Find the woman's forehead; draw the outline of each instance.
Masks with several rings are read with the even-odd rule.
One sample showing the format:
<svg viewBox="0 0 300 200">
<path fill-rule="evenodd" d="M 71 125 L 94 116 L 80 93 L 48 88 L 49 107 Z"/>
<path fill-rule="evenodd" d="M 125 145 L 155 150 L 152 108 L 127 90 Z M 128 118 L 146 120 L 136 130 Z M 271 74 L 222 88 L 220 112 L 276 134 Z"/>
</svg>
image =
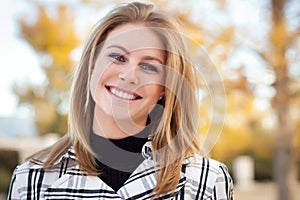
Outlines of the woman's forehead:
<svg viewBox="0 0 300 200">
<path fill-rule="evenodd" d="M 108 35 L 106 39 L 104 44 L 104 48 L 111 46 L 121 45 L 129 51 L 133 51 L 141 49 L 150 49 L 165 50 L 163 42 L 159 36 L 154 32 L 152 28 L 146 27 L 145 25 L 141 24 L 125 24 L 120 26 L 119 26 L 112 30 Z"/>
</svg>

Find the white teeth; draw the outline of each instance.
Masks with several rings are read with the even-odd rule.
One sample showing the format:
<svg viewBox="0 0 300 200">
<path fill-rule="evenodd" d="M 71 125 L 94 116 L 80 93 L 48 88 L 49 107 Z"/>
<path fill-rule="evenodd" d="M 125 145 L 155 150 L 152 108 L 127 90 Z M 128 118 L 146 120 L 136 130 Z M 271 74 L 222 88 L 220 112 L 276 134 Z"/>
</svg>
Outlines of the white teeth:
<svg viewBox="0 0 300 200">
<path fill-rule="evenodd" d="M 111 94 L 112 93 L 117 96 L 124 99 L 133 100 L 135 98 L 134 95 L 126 93 L 127 92 L 120 91 L 114 88 L 111 88 L 110 92 L 111 90 Z"/>
</svg>

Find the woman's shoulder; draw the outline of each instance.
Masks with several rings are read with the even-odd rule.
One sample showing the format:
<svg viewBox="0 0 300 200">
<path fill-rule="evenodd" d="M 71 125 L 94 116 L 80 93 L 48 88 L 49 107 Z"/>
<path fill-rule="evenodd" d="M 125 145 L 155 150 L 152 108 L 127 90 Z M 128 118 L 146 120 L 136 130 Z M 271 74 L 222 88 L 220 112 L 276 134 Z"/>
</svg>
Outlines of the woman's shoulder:
<svg viewBox="0 0 300 200">
<path fill-rule="evenodd" d="M 228 170 L 227 166 L 223 163 L 219 161 L 199 155 L 195 155 L 192 157 L 188 158 L 185 162 L 184 168 L 187 182 L 191 183 L 191 185 L 198 187 L 198 191 L 204 191 L 205 195 L 209 196 L 213 195 L 221 198 L 228 199 L 232 199 L 233 187 L 233 182 Z"/>
<path fill-rule="evenodd" d="M 48 158 L 41 159 L 38 157 L 32 157 L 28 160 L 17 166 L 14 171 L 12 177 L 9 192 L 9 199 L 21 199 L 25 198 L 30 199 L 27 195 L 42 195 L 43 191 L 45 191 L 48 187 L 52 185 L 63 177 L 67 178 L 69 173 L 76 172 L 80 171 L 76 160 L 72 152 L 69 151 L 63 155 L 53 164 L 45 168 L 45 160 Z M 33 187 L 34 184 L 37 187 Z"/>
<path fill-rule="evenodd" d="M 202 156 L 200 154 L 196 154 L 186 159 L 184 163 L 187 164 L 187 167 L 193 169 L 191 170 L 195 169 L 208 170 L 214 173 L 218 172 L 221 169 L 219 168 L 224 168 L 224 170 L 227 170 L 227 166 L 223 163 L 214 159 L 208 157 Z"/>
<path fill-rule="evenodd" d="M 188 158 L 184 163 L 186 163 L 185 168 L 187 174 L 191 173 L 190 174 L 195 177 L 196 173 L 197 174 L 201 176 L 204 176 L 211 179 L 216 179 L 218 176 L 223 175 L 230 177 L 227 166 L 223 163 L 214 159 L 202 156 L 198 154 Z"/>
<path fill-rule="evenodd" d="M 43 157 L 40 156 L 40 154 L 36 154 L 37 155 L 33 156 L 26 161 L 16 166 L 14 173 L 16 175 L 26 174 L 30 172 L 31 171 L 41 171 L 45 172 L 50 171 L 54 171 L 57 169 L 61 169 L 63 164 L 67 167 L 76 165 L 77 161 L 73 148 L 70 148 L 62 155 L 56 160 L 56 162 L 47 167 L 45 167 L 45 163 L 48 159 L 47 155 L 43 154 L 42 153 Z M 64 164 L 67 163 L 69 164 Z"/>
</svg>

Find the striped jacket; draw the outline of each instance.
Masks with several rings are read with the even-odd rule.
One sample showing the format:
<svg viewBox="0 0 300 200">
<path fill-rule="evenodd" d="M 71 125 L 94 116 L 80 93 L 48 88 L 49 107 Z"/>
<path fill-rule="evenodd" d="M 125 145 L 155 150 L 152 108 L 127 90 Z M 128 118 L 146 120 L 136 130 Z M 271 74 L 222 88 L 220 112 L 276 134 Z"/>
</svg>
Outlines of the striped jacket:
<svg viewBox="0 0 300 200">
<path fill-rule="evenodd" d="M 90 176 L 80 170 L 76 160 L 76 156 L 72 148 L 63 156 L 59 159 L 53 167 L 49 169 L 42 169 L 43 161 L 31 160 L 24 163 L 16 168 L 13 175 L 8 196 L 8 200 L 27 199 L 87 199 L 91 200 L 110 199 L 118 200 L 127 199 L 153 199 L 152 191 L 156 184 L 156 174 L 153 160 L 151 158 L 151 142 L 147 142 L 144 147 L 142 152 L 145 159 L 131 175 L 121 188 L 116 192 L 107 185 L 97 176 Z M 176 189 L 175 193 L 169 193 L 161 195 L 159 199 L 181 199 L 194 200 L 198 199 L 217 200 L 232 200 L 233 187 L 233 183 L 225 165 L 217 161 L 211 159 L 207 159 L 197 155 L 197 156 L 186 159 L 183 164 L 182 168 L 181 177 Z"/>
</svg>

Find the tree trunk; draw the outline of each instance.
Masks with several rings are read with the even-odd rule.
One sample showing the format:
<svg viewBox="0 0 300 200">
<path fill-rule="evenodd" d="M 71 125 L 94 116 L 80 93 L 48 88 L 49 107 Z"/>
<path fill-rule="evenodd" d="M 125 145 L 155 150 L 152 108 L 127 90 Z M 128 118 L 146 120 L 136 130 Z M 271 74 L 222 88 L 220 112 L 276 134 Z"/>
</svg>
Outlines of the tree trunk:
<svg viewBox="0 0 300 200">
<path fill-rule="evenodd" d="M 293 187 L 295 183 L 294 179 L 296 178 L 293 167 L 294 165 L 293 147 L 292 143 L 293 135 L 293 131 L 292 124 L 290 119 L 288 99 L 287 93 L 288 79 L 278 80 L 276 87 L 277 92 L 274 101 L 274 107 L 276 111 L 278 118 L 278 127 L 276 137 L 276 148 L 274 172 L 275 172 L 274 176 L 278 187 L 278 200 L 293 200 Z M 276 70 L 280 71 L 276 74 L 283 79 L 281 70 Z"/>
<path fill-rule="evenodd" d="M 293 188 L 296 181 L 296 177 L 294 173 L 294 165 L 295 165 L 293 152 L 293 143 L 292 143 L 294 131 L 289 111 L 290 107 L 289 96 L 290 96 L 289 87 L 288 66 L 286 57 L 285 57 L 287 49 L 287 37 L 288 35 L 285 20 L 285 16 L 284 12 L 286 1 L 284 0 L 272 0 L 272 18 L 273 22 L 270 37 L 273 47 L 272 58 L 273 56 L 273 66 L 276 72 L 277 78 L 275 85 L 276 93 L 273 103 L 278 119 L 278 127 L 276 135 L 276 149 L 274 167 L 274 177 L 278 187 L 278 200 L 293 200 Z"/>
</svg>

